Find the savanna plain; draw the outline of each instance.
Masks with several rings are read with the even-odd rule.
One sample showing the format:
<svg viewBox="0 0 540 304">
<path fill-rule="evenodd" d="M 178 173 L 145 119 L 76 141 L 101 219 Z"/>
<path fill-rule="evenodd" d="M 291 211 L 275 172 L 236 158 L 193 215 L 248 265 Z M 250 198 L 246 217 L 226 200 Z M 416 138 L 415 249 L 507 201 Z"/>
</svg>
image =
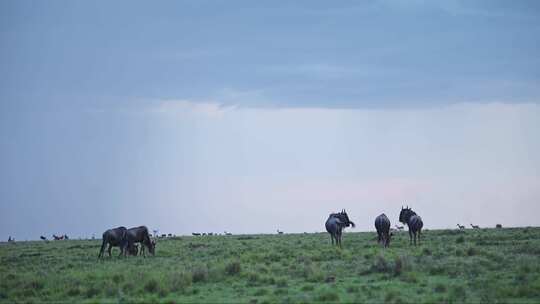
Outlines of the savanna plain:
<svg viewBox="0 0 540 304">
<path fill-rule="evenodd" d="M 375 232 L 346 232 L 343 237 L 343 249 L 331 246 L 329 235 L 325 233 L 268 235 L 246 235 L 179 237 L 158 239 L 155 256 L 118 257 L 119 250 L 115 247 L 112 258 L 97 259 L 101 240 L 80 240 L 4 243 L 0 246 L 0 303 L 80 302 L 85 303 L 300 303 L 326 302 L 397 303 L 540 303 L 540 228 L 522 228 L 447 230 L 430 230 L 424 232 L 421 244 L 416 247 L 410 245 L 407 232 L 395 233 L 389 248 L 385 249 L 377 245 Z"/>
</svg>

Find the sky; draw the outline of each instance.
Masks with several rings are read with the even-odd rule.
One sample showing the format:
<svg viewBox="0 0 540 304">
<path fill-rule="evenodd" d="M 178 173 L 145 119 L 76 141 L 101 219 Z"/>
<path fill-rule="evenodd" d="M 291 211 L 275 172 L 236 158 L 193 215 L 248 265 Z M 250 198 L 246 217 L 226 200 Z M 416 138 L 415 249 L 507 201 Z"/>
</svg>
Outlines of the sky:
<svg viewBox="0 0 540 304">
<path fill-rule="evenodd" d="M 402 205 L 411 207 L 423 218 L 425 229 L 455 228 L 457 223 L 485 226 L 539 226 L 540 202 L 540 3 L 536 1 L 328 1 L 162 1 L 151 4 L 137 1 L 0 1 L 0 239 L 37 240 L 40 235 L 67 234 L 73 237 L 99 237 L 108 227 L 145 225 L 160 233 L 189 234 L 193 232 L 274 233 L 278 230 L 297 233 L 323 231 L 328 214 L 345 208 L 358 227 L 347 231 L 372 231 L 375 217 L 384 212 L 395 226 Z"/>
</svg>

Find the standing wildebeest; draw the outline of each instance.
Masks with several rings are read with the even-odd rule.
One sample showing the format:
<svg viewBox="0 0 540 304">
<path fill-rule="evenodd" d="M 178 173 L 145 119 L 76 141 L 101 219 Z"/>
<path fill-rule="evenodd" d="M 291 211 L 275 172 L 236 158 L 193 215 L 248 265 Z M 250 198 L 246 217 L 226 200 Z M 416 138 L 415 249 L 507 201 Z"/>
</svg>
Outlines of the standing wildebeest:
<svg viewBox="0 0 540 304">
<path fill-rule="evenodd" d="M 126 233 L 127 246 L 131 248 L 135 243 L 141 243 L 141 248 L 140 253 L 146 256 L 145 251 L 145 245 L 153 256 L 155 253 L 155 241 L 151 240 L 146 226 L 141 226 L 128 229 Z"/>
<path fill-rule="evenodd" d="M 473 229 L 479 229 L 481 228 L 477 225 L 473 225 L 472 223 L 470 224 Z"/>
<path fill-rule="evenodd" d="M 421 231 L 423 224 L 421 217 L 416 214 L 412 209 L 408 207 L 404 209 L 402 205 L 401 213 L 400 211 L 399 221 L 407 225 L 409 229 L 410 241 L 412 245 L 414 235 L 414 245 L 416 246 L 417 235 L 420 242 L 420 237 Z"/>
<path fill-rule="evenodd" d="M 127 230 L 125 227 L 121 226 L 116 228 L 105 231 L 102 236 L 102 245 L 98 256 L 100 259 L 103 255 L 106 246 L 108 243 L 108 252 L 110 258 L 111 252 L 112 247 L 119 247 L 121 251 L 120 256 L 125 254 L 126 246 L 128 245 L 127 238 L 126 234 Z M 133 247 L 129 247 L 130 249 Z"/>
<path fill-rule="evenodd" d="M 375 227 L 377 231 L 378 237 L 378 243 L 382 243 L 384 247 L 388 247 L 390 242 L 391 235 L 390 230 L 390 221 L 384 213 L 376 217 L 375 222 Z"/>
<path fill-rule="evenodd" d="M 458 228 L 461 230 L 465 229 L 465 226 L 463 225 L 457 224 Z"/>
<path fill-rule="evenodd" d="M 351 220 L 350 222 L 348 215 L 344 209 L 339 213 L 334 213 L 330 214 L 325 224 L 326 229 L 328 233 L 329 233 L 331 237 L 332 245 L 334 244 L 334 238 L 336 241 L 336 245 L 342 248 L 342 230 L 346 227 L 352 226 L 354 229 L 355 225 Z"/>
</svg>

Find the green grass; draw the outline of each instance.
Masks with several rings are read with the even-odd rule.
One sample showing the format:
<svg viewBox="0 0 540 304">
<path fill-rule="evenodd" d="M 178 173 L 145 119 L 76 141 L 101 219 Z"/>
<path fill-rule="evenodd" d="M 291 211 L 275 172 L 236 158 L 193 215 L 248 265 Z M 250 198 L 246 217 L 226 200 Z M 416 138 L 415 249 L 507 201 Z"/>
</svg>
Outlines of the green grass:
<svg viewBox="0 0 540 304">
<path fill-rule="evenodd" d="M 127 303 L 229 302 L 264 303 L 358 302 L 367 303 L 464 303 L 540 303 L 540 228 L 517 228 L 513 229 L 484 229 L 479 231 L 437 230 L 426 231 L 421 246 L 410 247 L 406 231 L 395 236 L 388 250 L 377 246 L 375 233 L 345 233 L 343 242 L 344 248 L 340 250 L 330 245 L 330 237 L 325 233 L 313 234 L 186 237 L 158 240 L 155 257 L 106 258 L 98 260 L 99 241 L 22 242 L 0 245 L 0 302 L 11 303 L 17 302 L 32 303 L 42 302 Z"/>
</svg>

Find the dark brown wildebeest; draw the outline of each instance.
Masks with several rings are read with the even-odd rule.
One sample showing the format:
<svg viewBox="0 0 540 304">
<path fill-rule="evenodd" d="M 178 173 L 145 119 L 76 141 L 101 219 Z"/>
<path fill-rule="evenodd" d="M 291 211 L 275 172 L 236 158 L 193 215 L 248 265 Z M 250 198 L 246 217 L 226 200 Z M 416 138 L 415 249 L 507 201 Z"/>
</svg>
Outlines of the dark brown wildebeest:
<svg viewBox="0 0 540 304">
<path fill-rule="evenodd" d="M 350 222 L 348 215 L 344 209 L 339 213 L 334 213 L 330 214 L 325 224 L 326 229 L 328 233 L 329 233 L 331 237 L 332 245 L 334 245 L 334 238 L 336 242 L 336 245 L 342 248 L 342 233 L 343 229 L 352 225 L 354 229 L 355 225 L 351 220 Z"/>
<path fill-rule="evenodd" d="M 40 236 L 40 239 L 45 241 L 48 239 L 44 236 Z"/>
<path fill-rule="evenodd" d="M 151 255 L 155 255 L 155 241 L 151 240 L 146 226 L 140 226 L 138 227 L 131 228 L 126 231 L 127 246 L 131 248 L 135 243 L 141 243 L 140 254 L 146 256 L 145 251 L 145 247 L 147 247 Z"/>
<path fill-rule="evenodd" d="M 464 230 L 465 228 L 465 226 L 463 225 L 457 224 L 457 225 L 460 230 Z"/>
<path fill-rule="evenodd" d="M 407 225 L 409 229 L 410 241 L 411 245 L 413 242 L 413 235 L 414 237 L 414 244 L 416 247 L 416 240 L 418 235 L 419 242 L 420 240 L 421 230 L 423 226 L 423 222 L 420 216 L 419 216 L 410 208 L 404 208 L 402 207 L 399 218 L 399 221 Z"/>
<path fill-rule="evenodd" d="M 390 221 L 384 213 L 376 217 L 375 222 L 375 227 L 377 231 L 378 237 L 378 243 L 382 243 L 383 247 L 388 247 L 390 243 L 391 236 L 390 229 Z"/>
<path fill-rule="evenodd" d="M 63 234 L 62 236 L 58 236 L 54 234 L 53 235 L 53 239 L 56 240 L 63 240 L 64 238 Z"/>
<path fill-rule="evenodd" d="M 502 225 L 501 224 L 496 224 L 496 228 L 500 228 L 498 229 L 502 228 Z"/>
<path fill-rule="evenodd" d="M 481 228 L 477 225 L 473 225 L 471 222 L 470 226 L 474 229 L 479 229 Z"/>
<path fill-rule="evenodd" d="M 127 229 L 122 226 L 116 228 L 105 231 L 102 236 L 102 244 L 98 258 L 102 257 L 106 246 L 108 245 L 108 253 L 111 257 L 111 251 L 112 247 L 119 247 L 121 251 L 120 256 L 125 254 L 126 246 L 128 245 L 126 235 Z"/>
</svg>

